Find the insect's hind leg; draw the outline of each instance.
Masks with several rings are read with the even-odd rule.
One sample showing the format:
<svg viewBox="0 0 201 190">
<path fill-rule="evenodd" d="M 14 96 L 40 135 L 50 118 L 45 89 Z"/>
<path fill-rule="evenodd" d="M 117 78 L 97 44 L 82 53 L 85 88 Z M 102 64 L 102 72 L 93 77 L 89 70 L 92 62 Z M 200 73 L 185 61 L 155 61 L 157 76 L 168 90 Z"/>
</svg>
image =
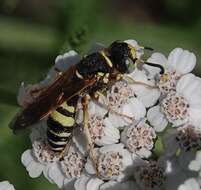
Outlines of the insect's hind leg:
<svg viewBox="0 0 201 190">
<path fill-rule="evenodd" d="M 87 149 L 89 150 L 89 155 L 92 161 L 94 167 L 96 171 L 97 176 L 98 175 L 97 164 L 97 158 L 96 154 L 94 150 L 94 144 L 91 137 L 89 129 L 89 117 L 88 106 L 90 98 L 90 97 L 91 96 L 87 95 L 82 98 L 83 114 L 84 129 L 84 133 L 85 133 L 88 145 Z"/>
</svg>

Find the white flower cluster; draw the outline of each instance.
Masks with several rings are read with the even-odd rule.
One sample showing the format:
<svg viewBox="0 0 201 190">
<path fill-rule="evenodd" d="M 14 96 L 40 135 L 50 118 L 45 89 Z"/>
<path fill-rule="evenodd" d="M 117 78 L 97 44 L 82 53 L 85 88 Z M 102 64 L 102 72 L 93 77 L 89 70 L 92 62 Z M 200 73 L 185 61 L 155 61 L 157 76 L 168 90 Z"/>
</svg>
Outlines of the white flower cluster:
<svg viewBox="0 0 201 190">
<path fill-rule="evenodd" d="M 105 94 L 101 95 L 97 101 L 90 100 L 88 111 L 89 113 L 89 133 L 94 146 L 95 158 L 95 165 L 89 153 L 86 138 L 83 128 L 83 114 L 82 105 L 78 101 L 76 122 L 80 127 L 76 128 L 73 133 L 73 139 L 66 154 L 64 154 L 62 159 L 48 147 L 46 133 L 46 123 L 45 119 L 39 123 L 32 127 L 32 131 L 30 137 L 32 144 L 32 149 L 26 150 L 22 155 L 22 162 L 31 177 L 35 178 L 43 174 L 52 183 L 57 184 L 59 188 L 65 189 L 86 190 L 154 190 L 158 189 L 199 190 L 201 185 L 201 79 L 190 72 L 192 71 L 196 64 L 196 58 L 194 54 L 186 50 L 180 48 L 176 48 L 171 52 L 167 59 L 162 53 L 153 53 L 147 61 L 161 65 L 165 68 L 165 73 L 161 75 L 159 69 L 145 64 L 140 68 L 135 68 L 133 72 L 128 75 L 124 75 L 123 79 L 115 83 Z M 75 51 L 71 51 L 63 55 L 58 56 L 55 64 L 45 80 L 35 85 L 30 85 L 25 87 L 23 83 L 19 93 L 18 100 L 19 104 L 23 107 L 33 101 L 37 94 L 38 90 L 54 81 L 58 71 L 65 71 L 69 65 L 77 63 L 80 59 L 79 55 Z M 138 54 L 138 58 L 142 57 L 143 51 L 135 40 L 127 40 L 126 42 L 136 47 Z M 102 47 L 95 47 L 97 51 Z"/>
<path fill-rule="evenodd" d="M 15 190 L 14 186 L 12 184 L 11 185 L 9 181 L 1 181 L 0 184 L 0 190 Z"/>
</svg>

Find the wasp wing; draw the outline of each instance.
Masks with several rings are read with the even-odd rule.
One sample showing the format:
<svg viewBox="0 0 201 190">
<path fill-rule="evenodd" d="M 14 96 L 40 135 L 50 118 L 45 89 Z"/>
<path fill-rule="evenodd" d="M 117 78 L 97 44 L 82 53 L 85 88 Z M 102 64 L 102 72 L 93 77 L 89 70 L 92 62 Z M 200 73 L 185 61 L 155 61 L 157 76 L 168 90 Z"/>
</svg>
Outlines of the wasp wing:
<svg viewBox="0 0 201 190">
<path fill-rule="evenodd" d="M 34 100 L 34 102 L 29 105 L 14 117 L 10 124 L 10 128 L 13 129 L 14 132 L 18 130 L 23 129 L 35 123 L 43 118 L 49 114 L 52 110 L 56 109 L 59 105 L 77 95 L 88 87 L 94 84 L 95 80 L 94 78 L 90 80 L 87 80 L 79 79 L 75 74 L 76 69 L 75 66 L 71 66 L 71 67 L 54 81 L 51 85 L 41 92 L 39 96 Z"/>
</svg>

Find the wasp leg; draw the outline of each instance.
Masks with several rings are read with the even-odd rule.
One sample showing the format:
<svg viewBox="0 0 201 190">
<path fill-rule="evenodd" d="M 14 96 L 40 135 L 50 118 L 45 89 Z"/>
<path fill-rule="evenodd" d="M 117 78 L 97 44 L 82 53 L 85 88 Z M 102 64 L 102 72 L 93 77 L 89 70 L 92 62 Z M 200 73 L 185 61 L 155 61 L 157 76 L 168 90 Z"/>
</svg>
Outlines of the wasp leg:
<svg viewBox="0 0 201 190">
<path fill-rule="evenodd" d="M 139 81 L 134 80 L 133 78 L 127 75 L 126 77 L 125 75 L 123 79 L 129 83 L 127 84 L 132 84 L 130 85 L 135 84 L 142 85 L 148 88 L 155 89 L 157 89 L 159 87 L 155 85 L 150 85 L 146 83 Z"/>
<path fill-rule="evenodd" d="M 63 150 L 60 154 L 59 156 L 61 161 L 62 159 L 63 161 L 64 156 L 67 155 L 72 144 L 72 135 L 68 138 L 70 138 L 69 142 L 68 142 Z"/>
<path fill-rule="evenodd" d="M 89 124 L 89 119 L 88 106 L 90 97 L 91 96 L 87 95 L 85 96 L 84 96 L 82 100 L 83 112 L 84 128 L 84 133 L 85 133 L 88 145 L 87 150 L 89 150 L 89 155 L 92 161 L 94 167 L 96 171 L 96 174 L 99 175 L 98 173 L 97 166 L 97 159 L 96 154 L 94 150 L 94 144 L 91 137 L 88 124 Z"/>
<path fill-rule="evenodd" d="M 99 105 L 107 110 L 109 111 L 107 112 L 111 112 L 121 117 L 128 118 L 126 119 L 130 120 L 131 124 L 136 121 L 135 120 L 133 117 L 132 117 L 125 114 L 120 113 L 110 108 L 111 107 L 99 101 L 99 97 L 101 96 L 105 97 L 104 96 L 101 92 L 97 91 L 98 92 L 95 92 L 94 96 L 91 97 L 93 100 L 95 102 Z"/>
</svg>

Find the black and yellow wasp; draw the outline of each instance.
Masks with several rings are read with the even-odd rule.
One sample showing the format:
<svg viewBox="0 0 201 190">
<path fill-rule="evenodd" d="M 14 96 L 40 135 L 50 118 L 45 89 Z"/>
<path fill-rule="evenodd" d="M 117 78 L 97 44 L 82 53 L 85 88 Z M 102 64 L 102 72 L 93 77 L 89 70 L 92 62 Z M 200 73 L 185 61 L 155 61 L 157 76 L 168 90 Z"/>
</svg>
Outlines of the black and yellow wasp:
<svg viewBox="0 0 201 190">
<path fill-rule="evenodd" d="M 81 97 L 84 111 L 84 126 L 87 134 L 88 116 L 87 111 L 88 97 L 95 98 L 96 96 L 96 92 L 105 89 L 118 80 L 120 80 L 122 75 L 129 72 L 129 67 L 136 64 L 141 61 L 137 57 L 136 47 L 134 47 L 128 43 L 119 41 L 114 41 L 109 47 L 102 50 L 103 51 L 96 52 L 86 56 L 75 65 L 70 66 L 67 71 L 60 74 L 49 86 L 42 90 L 39 96 L 29 105 L 20 112 L 11 123 L 11 127 L 14 132 L 27 127 L 48 116 L 47 121 L 47 138 L 51 149 L 58 153 L 63 151 L 68 143 L 72 136 L 72 132 L 76 125 L 75 120 L 75 112 L 78 99 Z M 161 73 L 164 72 L 163 68 L 159 65 L 151 63 L 143 62 L 147 64 L 161 68 Z M 90 147 L 92 147 L 90 137 L 87 137 L 89 142 Z"/>
</svg>

